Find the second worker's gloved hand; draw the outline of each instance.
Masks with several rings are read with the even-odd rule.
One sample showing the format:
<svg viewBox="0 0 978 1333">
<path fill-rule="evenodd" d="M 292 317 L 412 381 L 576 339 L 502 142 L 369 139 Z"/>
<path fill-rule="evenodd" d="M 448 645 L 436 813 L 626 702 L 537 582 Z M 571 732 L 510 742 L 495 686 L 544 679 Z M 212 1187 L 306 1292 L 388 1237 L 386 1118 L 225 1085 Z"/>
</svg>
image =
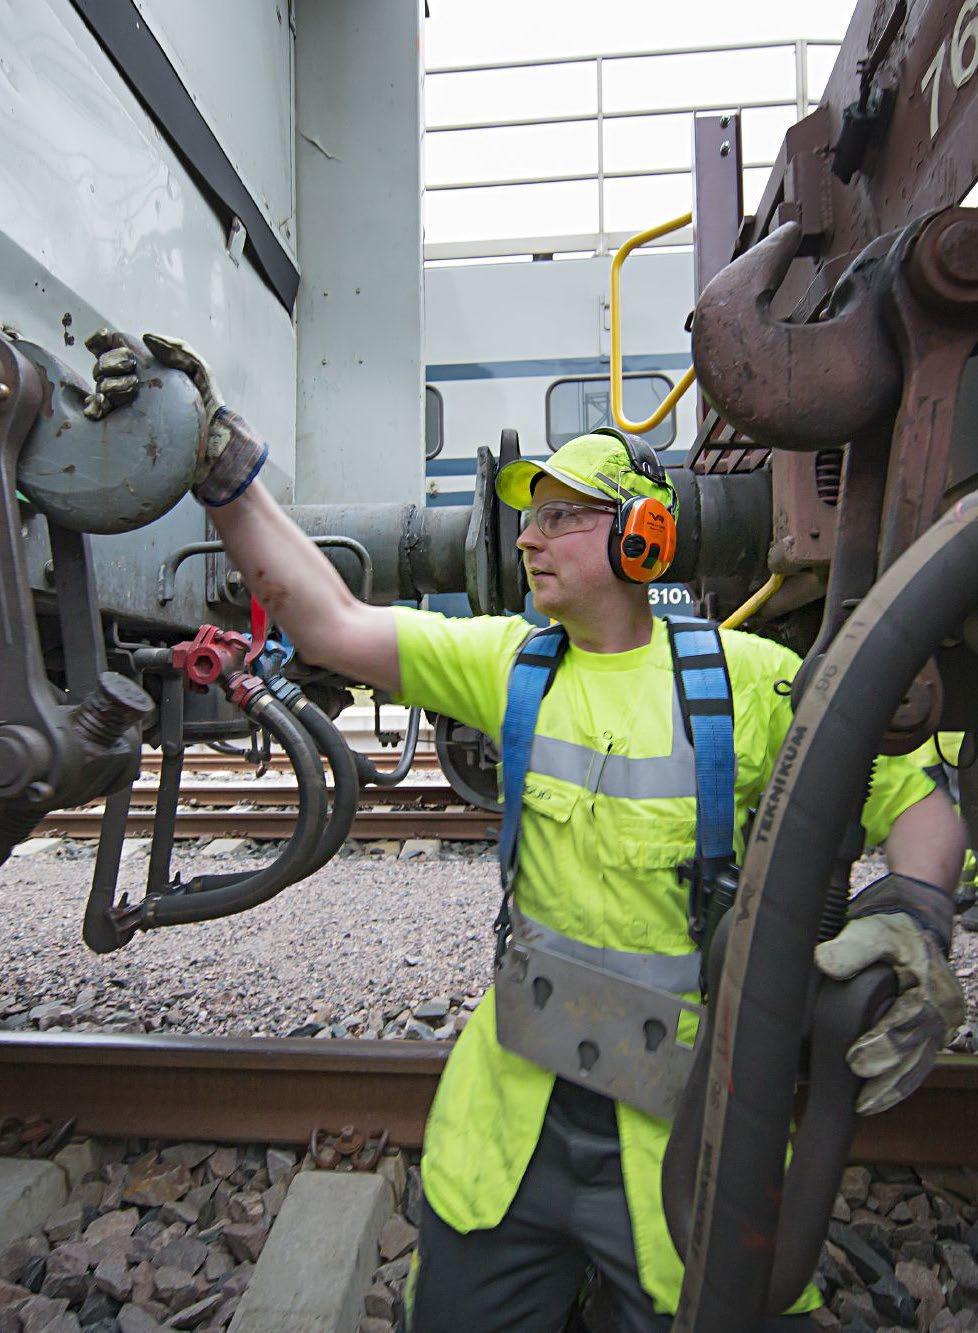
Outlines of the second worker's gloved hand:
<svg viewBox="0 0 978 1333">
<path fill-rule="evenodd" d="M 206 505 L 217 507 L 236 499 L 256 477 L 267 457 L 269 447 L 260 441 L 248 423 L 225 405 L 219 388 L 208 364 L 183 341 L 146 333 L 142 341 L 159 363 L 189 375 L 201 396 L 206 418 L 206 440 L 195 470 L 193 492 L 196 498 Z M 133 401 L 139 389 L 139 346 L 122 335 L 102 328 L 86 340 L 86 346 L 98 356 L 93 373 L 96 388 L 85 406 L 85 414 L 95 419 L 103 417 L 118 406 Z"/>
<path fill-rule="evenodd" d="M 875 1114 L 888 1109 L 913 1092 L 929 1074 L 937 1055 L 966 1015 L 963 991 L 947 960 L 953 917 L 953 898 L 932 884 L 891 873 L 861 891 L 850 903 L 849 921 L 839 935 L 815 948 L 815 961 L 821 972 L 837 981 L 848 980 L 874 963 L 889 963 L 896 973 L 899 996 L 873 1027 L 855 1041 L 846 1054 L 852 1072 L 866 1080 L 856 1104 L 860 1114 Z"/>
</svg>

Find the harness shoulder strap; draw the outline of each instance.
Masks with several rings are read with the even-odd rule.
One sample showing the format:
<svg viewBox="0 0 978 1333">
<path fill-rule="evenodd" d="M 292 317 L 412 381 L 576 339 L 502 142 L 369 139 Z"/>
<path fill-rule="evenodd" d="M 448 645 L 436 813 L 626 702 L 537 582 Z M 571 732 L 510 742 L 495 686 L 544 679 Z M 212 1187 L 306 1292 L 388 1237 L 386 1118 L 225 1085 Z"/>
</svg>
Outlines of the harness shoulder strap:
<svg viewBox="0 0 978 1333">
<path fill-rule="evenodd" d="M 717 863 L 728 863 L 732 860 L 735 823 L 735 765 L 733 696 L 719 629 L 712 622 L 695 618 L 668 616 L 667 621 L 679 699 L 687 735 L 694 749 L 697 798 L 697 835 L 696 860 L 707 873 Z"/>
<path fill-rule="evenodd" d="M 497 938 L 496 957 L 498 962 L 504 952 L 510 929 L 508 902 L 516 866 L 524 785 L 541 703 L 552 684 L 570 641 L 562 625 L 556 624 L 535 631 L 528 636 L 514 660 L 509 679 L 506 708 L 502 728 L 503 823 L 501 832 L 499 854 L 503 893 L 503 901 L 494 926 Z"/>
</svg>

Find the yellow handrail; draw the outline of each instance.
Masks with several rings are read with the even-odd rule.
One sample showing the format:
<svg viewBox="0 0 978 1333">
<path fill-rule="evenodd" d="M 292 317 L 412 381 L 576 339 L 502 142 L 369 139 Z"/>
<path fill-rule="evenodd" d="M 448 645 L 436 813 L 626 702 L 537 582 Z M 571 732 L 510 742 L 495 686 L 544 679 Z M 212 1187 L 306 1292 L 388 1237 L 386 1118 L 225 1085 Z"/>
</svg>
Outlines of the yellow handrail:
<svg viewBox="0 0 978 1333">
<path fill-rule="evenodd" d="M 767 582 L 750 597 L 735 611 L 721 623 L 721 628 L 736 629 L 764 605 L 784 583 L 785 576 L 779 573 L 774 573 Z"/>
<path fill-rule="evenodd" d="M 623 409 L 623 379 L 622 370 L 620 272 L 625 260 L 632 251 L 652 240 L 688 225 L 692 222 L 692 213 L 687 213 L 631 237 L 618 249 L 611 266 L 611 403 L 614 420 L 621 429 L 638 434 L 651 430 L 665 419 L 695 379 L 694 367 L 690 367 L 648 420 L 636 423 L 625 417 Z"/>
</svg>

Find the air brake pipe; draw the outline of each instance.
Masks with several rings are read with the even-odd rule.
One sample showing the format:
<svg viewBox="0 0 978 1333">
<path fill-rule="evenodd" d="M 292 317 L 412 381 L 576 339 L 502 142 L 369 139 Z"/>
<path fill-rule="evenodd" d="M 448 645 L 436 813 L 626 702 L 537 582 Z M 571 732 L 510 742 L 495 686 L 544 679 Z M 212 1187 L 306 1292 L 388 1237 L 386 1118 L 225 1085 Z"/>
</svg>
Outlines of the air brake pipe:
<svg viewBox="0 0 978 1333">
<path fill-rule="evenodd" d="M 909 685 L 940 642 L 955 631 L 978 602 L 978 494 L 960 501 L 892 565 L 846 622 L 806 689 L 756 818 L 741 877 L 717 1005 L 686 1274 L 673 1333 L 755 1333 L 766 1310 L 778 1224 L 788 1130 L 816 938 L 834 858 L 884 732 Z"/>
<path fill-rule="evenodd" d="M 309 732 L 263 685 L 242 702 L 245 712 L 269 731 L 286 752 L 294 769 L 298 787 L 298 811 L 293 834 L 273 864 L 224 887 L 205 888 L 199 878 L 179 887 L 179 891 L 150 896 L 131 909 L 123 909 L 119 921 L 120 931 L 133 927 L 145 929 L 219 918 L 242 912 L 266 901 L 300 877 L 319 844 L 328 808 L 325 779 L 317 748 Z"/>
<path fill-rule="evenodd" d="M 414 707 L 409 710 L 407 726 L 404 743 L 398 763 L 392 770 L 380 770 L 361 752 L 353 751 L 353 756 L 360 782 L 364 785 L 373 785 L 381 787 L 392 787 L 398 785 L 407 776 L 414 762 L 420 728 L 421 708 Z"/>
<path fill-rule="evenodd" d="M 292 882 L 305 878 L 319 870 L 333 857 L 349 836 L 358 809 L 359 793 L 359 780 L 353 752 L 340 731 L 321 709 L 305 697 L 297 686 L 281 677 L 268 682 L 278 698 L 300 721 L 313 738 L 321 755 L 327 759 L 334 777 L 333 806 L 322 830 L 319 840 L 308 861 L 294 864 Z M 209 891 L 241 882 L 254 872 L 235 872 L 222 875 L 199 876 L 192 883 L 194 892 Z"/>
</svg>

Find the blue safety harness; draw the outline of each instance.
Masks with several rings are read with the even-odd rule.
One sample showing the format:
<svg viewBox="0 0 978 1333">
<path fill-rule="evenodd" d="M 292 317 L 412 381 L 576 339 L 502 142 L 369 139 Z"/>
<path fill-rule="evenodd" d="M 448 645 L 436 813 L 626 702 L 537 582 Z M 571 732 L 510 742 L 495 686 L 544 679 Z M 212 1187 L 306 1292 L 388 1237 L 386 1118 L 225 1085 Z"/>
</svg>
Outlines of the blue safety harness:
<svg viewBox="0 0 978 1333">
<path fill-rule="evenodd" d="M 735 763 L 732 691 L 718 628 L 711 622 L 695 618 L 669 616 L 667 620 L 675 676 L 686 733 L 694 752 L 697 813 L 696 854 L 681 872 L 690 882 L 690 935 L 699 945 L 705 930 L 710 888 L 719 873 L 732 866 L 735 819 Z M 523 644 L 510 673 L 506 708 L 502 729 L 503 822 L 499 851 L 503 901 L 495 922 L 497 966 L 504 956 L 511 929 L 509 903 L 517 867 L 523 794 L 540 707 L 553 682 L 569 643 L 565 629 L 557 623 L 532 633 Z"/>
</svg>

